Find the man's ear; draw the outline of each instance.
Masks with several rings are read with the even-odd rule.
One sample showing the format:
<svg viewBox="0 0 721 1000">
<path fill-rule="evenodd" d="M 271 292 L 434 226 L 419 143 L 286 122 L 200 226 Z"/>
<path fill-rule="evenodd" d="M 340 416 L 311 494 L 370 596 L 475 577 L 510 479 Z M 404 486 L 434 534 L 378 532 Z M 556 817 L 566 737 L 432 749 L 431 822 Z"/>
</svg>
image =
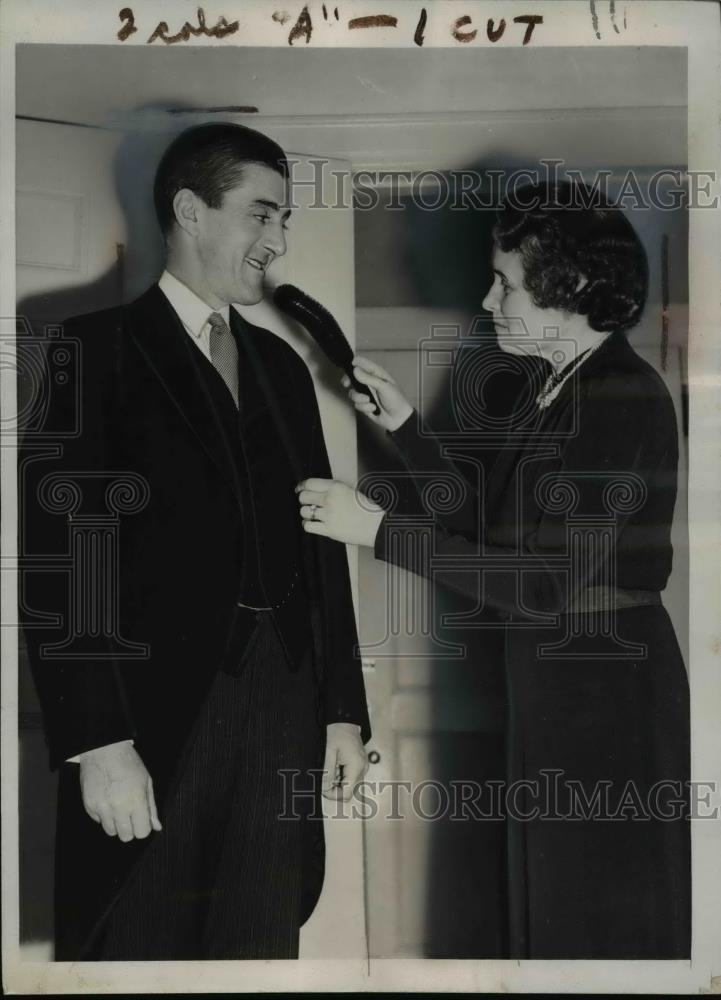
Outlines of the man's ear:
<svg viewBox="0 0 721 1000">
<path fill-rule="evenodd" d="M 178 226 L 191 236 L 197 235 L 199 222 L 199 200 L 197 195 L 191 190 L 187 188 L 181 188 L 173 198 L 173 211 Z"/>
</svg>

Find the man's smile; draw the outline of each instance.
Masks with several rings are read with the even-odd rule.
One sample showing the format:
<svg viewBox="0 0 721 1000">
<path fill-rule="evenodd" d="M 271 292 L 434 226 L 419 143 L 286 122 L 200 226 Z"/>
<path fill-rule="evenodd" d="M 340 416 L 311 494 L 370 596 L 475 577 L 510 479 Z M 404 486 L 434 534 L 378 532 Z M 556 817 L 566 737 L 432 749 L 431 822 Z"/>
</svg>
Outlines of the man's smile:
<svg viewBox="0 0 721 1000">
<path fill-rule="evenodd" d="M 249 257 L 246 257 L 245 260 L 248 264 L 259 271 L 264 272 L 270 261 L 262 262 L 257 259 Z"/>
</svg>

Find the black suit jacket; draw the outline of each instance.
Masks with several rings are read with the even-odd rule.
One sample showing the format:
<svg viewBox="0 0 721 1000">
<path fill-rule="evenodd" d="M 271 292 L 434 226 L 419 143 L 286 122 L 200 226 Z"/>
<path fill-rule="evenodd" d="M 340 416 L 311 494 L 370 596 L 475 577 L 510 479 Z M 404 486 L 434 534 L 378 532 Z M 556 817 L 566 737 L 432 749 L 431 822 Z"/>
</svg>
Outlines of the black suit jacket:
<svg viewBox="0 0 721 1000">
<path fill-rule="evenodd" d="M 23 550 L 39 567 L 27 573 L 23 597 L 29 652 L 45 717 L 52 764 L 96 746 L 132 737 L 162 796 L 205 693 L 237 634 L 237 608 L 243 568 L 243 507 L 237 444 L 197 372 L 197 351 L 163 293 L 155 285 L 131 305 L 74 318 L 65 325 L 65 337 L 79 342 L 78 370 L 65 385 L 50 387 L 46 446 L 61 445 L 53 458 L 26 449 L 21 466 Z M 345 551 L 339 545 L 304 533 L 297 521 L 308 585 L 314 654 L 322 691 L 324 723 L 347 721 L 360 725 L 365 742 L 370 736 Z M 254 415 L 260 420 L 279 420 L 293 474 L 329 477 L 330 471 L 312 380 L 302 360 L 279 337 L 246 323 L 231 309 L 234 332 L 249 347 L 266 394 L 267 412 Z M 118 582 L 104 592 L 118 594 L 117 635 L 98 635 L 72 647 L 63 658 L 48 659 L 39 647 L 60 638 L 68 623 L 68 577 L 47 564 L 67 552 L 70 527 L 118 510 L 115 546 Z M 38 490 L 51 499 L 61 495 L 64 481 L 76 482 L 83 494 L 79 504 L 38 503 Z M 51 437 L 72 425 L 75 402 L 80 401 L 81 428 L 75 437 Z M 33 627 L 38 613 L 60 614 L 60 629 Z M 90 581 L 87 601 L 101 591 L 99 581 Z M 129 484 L 112 493 L 109 483 L 119 478 Z"/>
</svg>

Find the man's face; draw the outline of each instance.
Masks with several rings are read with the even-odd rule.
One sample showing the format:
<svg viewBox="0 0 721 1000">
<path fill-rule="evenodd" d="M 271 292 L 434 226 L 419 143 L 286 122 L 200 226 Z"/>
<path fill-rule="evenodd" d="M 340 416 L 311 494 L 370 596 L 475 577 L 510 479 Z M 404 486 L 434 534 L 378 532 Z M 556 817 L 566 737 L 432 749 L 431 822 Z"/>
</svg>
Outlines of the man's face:
<svg viewBox="0 0 721 1000">
<path fill-rule="evenodd" d="M 278 172 L 264 165 L 246 164 L 241 182 L 223 195 L 220 208 L 214 209 L 203 204 L 199 206 L 198 219 L 197 246 L 206 287 L 212 296 L 224 304 L 235 303 L 249 306 L 262 300 L 266 270 L 272 261 L 286 252 L 285 227 L 291 210 L 283 207 L 287 202 L 286 182 Z"/>
</svg>

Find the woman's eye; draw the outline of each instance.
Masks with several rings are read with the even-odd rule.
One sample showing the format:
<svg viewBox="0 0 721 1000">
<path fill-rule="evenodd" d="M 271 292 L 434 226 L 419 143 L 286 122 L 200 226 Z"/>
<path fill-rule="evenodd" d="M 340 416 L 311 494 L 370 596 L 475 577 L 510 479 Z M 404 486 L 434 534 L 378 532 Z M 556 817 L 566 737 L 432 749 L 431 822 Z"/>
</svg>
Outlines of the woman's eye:
<svg viewBox="0 0 721 1000">
<path fill-rule="evenodd" d="M 254 217 L 262 221 L 268 221 L 270 217 L 266 215 L 258 214 L 257 213 Z"/>
</svg>

